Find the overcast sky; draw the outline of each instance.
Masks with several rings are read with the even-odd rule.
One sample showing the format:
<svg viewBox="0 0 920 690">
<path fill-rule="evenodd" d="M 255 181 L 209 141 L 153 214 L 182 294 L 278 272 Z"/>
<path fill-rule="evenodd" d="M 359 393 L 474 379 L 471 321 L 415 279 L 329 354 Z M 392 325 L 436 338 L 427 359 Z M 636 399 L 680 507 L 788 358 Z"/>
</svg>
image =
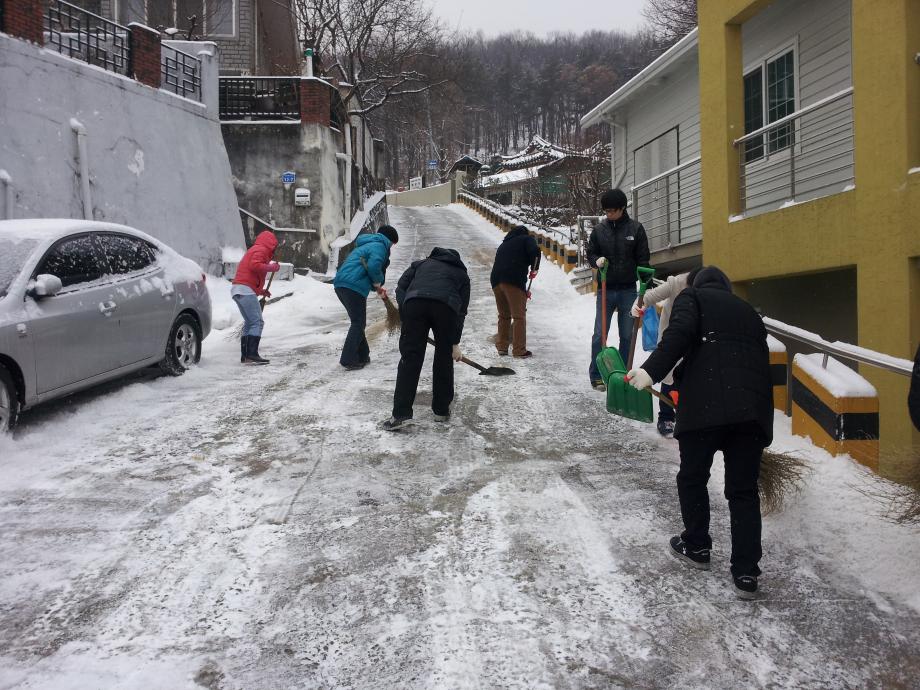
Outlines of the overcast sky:
<svg viewBox="0 0 920 690">
<path fill-rule="evenodd" d="M 631 30 L 644 23 L 641 12 L 646 0 L 427 0 L 435 13 L 447 22 L 450 27 L 474 31 L 482 29 L 487 36 L 518 30 L 529 31 L 542 36 L 554 31 L 568 31 L 580 34 L 590 29 L 611 30 Z"/>
</svg>

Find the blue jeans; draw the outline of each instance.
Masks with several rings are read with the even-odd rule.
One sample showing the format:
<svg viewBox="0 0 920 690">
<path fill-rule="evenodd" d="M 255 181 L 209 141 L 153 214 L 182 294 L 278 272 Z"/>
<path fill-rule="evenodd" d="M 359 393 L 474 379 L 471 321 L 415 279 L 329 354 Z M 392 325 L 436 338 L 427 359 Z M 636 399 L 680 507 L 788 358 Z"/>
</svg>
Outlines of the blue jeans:
<svg viewBox="0 0 920 690">
<path fill-rule="evenodd" d="M 369 362 L 369 346 L 365 336 L 366 320 L 367 297 L 347 288 L 335 288 L 336 295 L 345 308 L 350 320 L 350 324 L 340 358 L 340 365 L 347 366 Z"/>
<path fill-rule="evenodd" d="M 613 312 L 617 311 L 618 321 L 619 342 L 618 349 L 625 364 L 628 360 L 629 351 L 634 319 L 630 314 L 630 310 L 637 296 L 637 292 L 634 286 L 621 289 L 613 289 L 608 286 L 606 297 L 606 313 L 607 327 L 609 332 Z M 601 347 L 601 315 L 602 293 L 599 287 L 596 297 L 596 314 L 592 344 L 592 351 L 589 372 L 591 382 L 602 379 L 596 364 L 596 359 Z"/>
<path fill-rule="evenodd" d="M 233 298 L 237 305 L 244 320 L 242 335 L 260 337 L 263 329 L 264 324 L 259 299 L 255 294 L 250 295 L 234 295 Z"/>
</svg>

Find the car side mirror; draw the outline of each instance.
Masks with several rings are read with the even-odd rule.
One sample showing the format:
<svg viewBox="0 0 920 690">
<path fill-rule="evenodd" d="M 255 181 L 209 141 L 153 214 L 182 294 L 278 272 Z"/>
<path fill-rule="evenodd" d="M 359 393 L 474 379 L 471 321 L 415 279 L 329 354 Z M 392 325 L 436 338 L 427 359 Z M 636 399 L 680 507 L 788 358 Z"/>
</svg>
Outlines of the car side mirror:
<svg viewBox="0 0 920 690">
<path fill-rule="evenodd" d="M 56 276 L 49 274 L 41 274 L 36 277 L 34 282 L 29 290 L 28 294 L 36 299 L 44 298 L 56 295 L 62 288 L 62 281 Z"/>
</svg>

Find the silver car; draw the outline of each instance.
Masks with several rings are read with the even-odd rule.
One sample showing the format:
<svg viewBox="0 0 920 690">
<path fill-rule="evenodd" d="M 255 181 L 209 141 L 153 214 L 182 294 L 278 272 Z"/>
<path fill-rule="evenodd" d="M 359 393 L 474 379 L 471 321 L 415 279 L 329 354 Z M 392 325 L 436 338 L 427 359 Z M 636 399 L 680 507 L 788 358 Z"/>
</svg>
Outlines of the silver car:
<svg viewBox="0 0 920 690">
<path fill-rule="evenodd" d="M 211 306 L 202 271 L 198 265 L 147 234 L 125 226 L 89 220 L 0 220 L 0 433 L 14 426 L 19 411 L 157 363 L 169 374 L 178 375 L 200 359 L 202 342 L 211 328 Z"/>
</svg>

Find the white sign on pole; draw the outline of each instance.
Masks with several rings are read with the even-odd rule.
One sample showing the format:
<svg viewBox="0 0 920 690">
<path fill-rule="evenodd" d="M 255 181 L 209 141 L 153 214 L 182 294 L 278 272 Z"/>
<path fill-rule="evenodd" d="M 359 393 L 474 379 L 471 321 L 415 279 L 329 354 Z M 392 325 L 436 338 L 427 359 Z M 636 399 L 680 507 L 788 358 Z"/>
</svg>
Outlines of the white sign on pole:
<svg viewBox="0 0 920 690">
<path fill-rule="evenodd" d="M 415 178 L 410 178 L 409 183 L 409 190 L 422 189 L 422 177 L 413 177 Z"/>
</svg>

